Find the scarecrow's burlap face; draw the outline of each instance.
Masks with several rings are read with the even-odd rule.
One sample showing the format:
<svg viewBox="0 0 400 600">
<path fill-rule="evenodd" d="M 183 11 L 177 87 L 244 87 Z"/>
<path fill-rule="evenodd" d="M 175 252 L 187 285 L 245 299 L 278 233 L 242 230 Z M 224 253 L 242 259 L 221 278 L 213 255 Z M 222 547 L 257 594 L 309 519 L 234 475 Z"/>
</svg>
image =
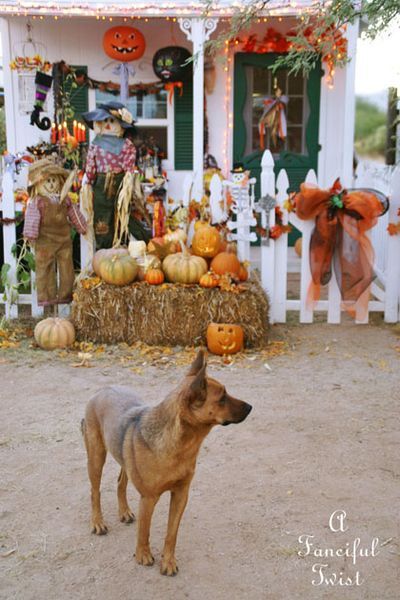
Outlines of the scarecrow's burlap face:
<svg viewBox="0 0 400 600">
<path fill-rule="evenodd" d="M 46 197 L 54 195 L 60 193 L 64 183 L 65 179 L 59 175 L 48 175 L 48 177 L 39 183 L 35 187 L 35 195 L 45 196 Z"/>
<path fill-rule="evenodd" d="M 124 130 L 120 124 L 118 120 L 110 116 L 110 117 L 102 121 L 95 121 L 93 124 L 93 128 L 96 135 L 110 135 L 118 137 L 123 137 Z"/>
</svg>

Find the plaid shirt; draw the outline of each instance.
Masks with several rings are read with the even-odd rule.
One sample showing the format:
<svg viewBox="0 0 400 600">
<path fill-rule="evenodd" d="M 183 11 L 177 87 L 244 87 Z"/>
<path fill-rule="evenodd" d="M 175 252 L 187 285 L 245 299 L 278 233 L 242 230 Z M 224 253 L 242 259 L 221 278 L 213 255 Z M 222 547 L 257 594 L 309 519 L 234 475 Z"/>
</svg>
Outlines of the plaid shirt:
<svg viewBox="0 0 400 600">
<path fill-rule="evenodd" d="M 42 220 L 45 208 L 44 197 L 38 196 L 29 200 L 25 216 L 23 232 L 24 238 L 34 241 L 39 237 L 41 220 Z M 73 203 L 69 197 L 67 196 L 64 203 L 67 208 L 67 216 L 71 226 L 75 228 L 78 233 L 84 235 L 87 230 L 87 224 L 85 218 L 77 205 Z"/>
<path fill-rule="evenodd" d="M 87 156 L 85 170 L 86 176 L 92 185 L 95 181 L 97 173 L 106 173 L 110 172 L 117 173 L 125 173 L 133 170 L 136 160 L 136 148 L 130 139 L 126 138 L 123 145 L 122 150 L 119 155 L 114 154 L 105 150 L 99 146 L 94 144 L 90 145 Z"/>
</svg>

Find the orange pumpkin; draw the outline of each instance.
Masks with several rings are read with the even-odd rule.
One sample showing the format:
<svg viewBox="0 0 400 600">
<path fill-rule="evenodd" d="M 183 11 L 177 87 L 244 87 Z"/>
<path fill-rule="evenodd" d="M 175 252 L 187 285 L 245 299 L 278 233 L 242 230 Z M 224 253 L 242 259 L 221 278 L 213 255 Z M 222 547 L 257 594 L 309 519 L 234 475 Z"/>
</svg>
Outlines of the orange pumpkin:
<svg viewBox="0 0 400 600">
<path fill-rule="evenodd" d="M 207 288 L 213 288 L 218 286 L 219 282 L 219 277 L 210 271 L 202 275 L 202 276 L 199 281 L 199 285 L 202 287 Z"/>
<path fill-rule="evenodd" d="M 221 275 L 228 273 L 234 275 L 238 275 L 240 270 L 241 265 L 239 260 L 234 253 L 227 252 L 223 252 L 216 255 L 211 262 L 211 268 L 216 274 Z"/>
<path fill-rule="evenodd" d="M 150 254 L 146 254 L 145 256 L 139 257 L 135 259 L 138 265 L 138 271 L 136 279 L 139 281 L 144 281 L 146 272 L 150 269 L 161 269 L 161 260 L 157 256 Z"/>
<path fill-rule="evenodd" d="M 248 280 L 248 271 L 244 264 L 242 263 L 241 262 L 238 275 L 239 281 L 241 281 L 243 282 Z"/>
<path fill-rule="evenodd" d="M 75 328 L 71 321 L 60 318 L 46 318 L 38 323 L 35 327 L 34 332 L 34 338 L 38 345 L 43 349 L 48 350 L 52 350 L 60 348 L 65 348 L 72 345 L 75 340 Z"/>
<path fill-rule="evenodd" d="M 128 255 L 114 255 L 110 257 L 107 256 L 100 261 L 100 277 L 107 283 L 120 286 L 127 285 L 134 281 L 138 271 L 137 261 Z"/>
<path fill-rule="evenodd" d="M 219 355 L 224 355 L 237 353 L 243 349 L 244 335 L 242 327 L 238 325 L 221 323 L 223 324 L 213 323 L 209 323 L 207 330 L 207 346 L 210 352 Z"/>
<path fill-rule="evenodd" d="M 97 276 L 100 276 L 100 263 L 103 258 L 108 257 L 115 255 L 128 255 L 129 253 L 128 248 L 111 248 L 107 249 L 101 249 L 96 252 L 93 257 L 92 262 L 92 266 L 93 270 Z"/>
<path fill-rule="evenodd" d="M 105 32 L 103 39 L 103 49 L 106 55 L 112 59 L 122 62 L 129 62 L 141 58 L 144 54 L 146 45 L 144 36 L 140 31 L 135 28 L 128 26 L 117 26 L 109 29 Z"/>
<path fill-rule="evenodd" d="M 198 227 L 194 234 L 192 241 L 192 250 L 195 255 L 201 256 L 207 258 L 212 258 L 219 252 L 221 241 L 220 235 L 217 229 L 208 224 L 203 224 Z"/>
<path fill-rule="evenodd" d="M 155 269 L 153 268 L 148 270 L 145 274 L 145 281 L 148 283 L 152 285 L 159 285 L 163 283 L 164 281 L 164 274 L 162 270 L 160 269 Z"/>
</svg>

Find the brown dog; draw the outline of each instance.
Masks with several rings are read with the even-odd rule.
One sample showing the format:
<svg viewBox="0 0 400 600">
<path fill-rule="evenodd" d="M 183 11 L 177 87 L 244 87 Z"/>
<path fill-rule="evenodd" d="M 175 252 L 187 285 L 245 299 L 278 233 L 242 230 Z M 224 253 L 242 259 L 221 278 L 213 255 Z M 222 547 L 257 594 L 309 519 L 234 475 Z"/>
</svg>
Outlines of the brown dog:
<svg viewBox="0 0 400 600">
<path fill-rule="evenodd" d="M 144 406 L 130 388 L 110 387 L 98 393 L 89 401 L 82 426 L 88 457 L 88 469 L 91 486 L 92 518 L 92 532 L 101 535 L 108 532 L 103 519 L 100 502 L 100 483 L 107 450 L 121 466 L 117 490 L 120 521 L 127 523 L 134 521 L 134 516 L 127 503 L 126 491 L 128 479 L 134 484 L 141 496 L 139 510 L 136 552 L 136 561 L 143 565 L 152 565 L 154 561 L 149 544 L 150 525 L 153 511 L 162 493 L 170 490 L 171 496 L 167 534 L 165 539 L 160 572 L 166 575 L 175 575 L 178 569 L 175 557 L 175 549 L 179 524 L 187 502 L 189 489 L 195 470 L 197 455 L 203 440 L 214 425 L 225 425 L 242 422 L 252 409 L 250 405 L 229 395 L 222 384 L 206 376 L 206 358 L 204 352 L 200 351 L 180 386 L 155 407 Z"/>
</svg>

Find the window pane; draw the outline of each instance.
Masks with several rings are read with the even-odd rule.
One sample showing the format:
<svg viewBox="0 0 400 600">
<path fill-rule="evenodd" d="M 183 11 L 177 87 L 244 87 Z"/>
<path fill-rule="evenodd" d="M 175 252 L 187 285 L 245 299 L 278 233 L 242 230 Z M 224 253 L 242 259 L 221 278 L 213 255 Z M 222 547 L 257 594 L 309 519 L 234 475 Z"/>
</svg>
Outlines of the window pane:
<svg viewBox="0 0 400 600">
<path fill-rule="evenodd" d="M 301 75 L 296 75 L 292 74 L 290 75 L 289 76 L 289 84 L 288 91 L 289 89 L 289 94 L 299 95 L 303 95 L 304 79 Z"/>
<path fill-rule="evenodd" d="M 288 127 L 287 144 L 287 149 L 292 152 L 298 153 L 302 153 L 302 127 Z"/>
<path fill-rule="evenodd" d="M 137 133 L 133 139 L 134 144 L 139 148 L 144 144 L 148 147 L 157 146 L 161 150 L 163 154 L 163 158 L 168 158 L 167 153 L 167 127 L 146 127 L 136 126 Z"/>
<path fill-rule="evenodd" d="M 128 98 L 126 105 L 135 120 L 142 118 L 150 119 L 154 118 L 167 119 L 167 94 L 165 90 L 162 90 L 156 94 L 139 95 L 132 96 Z M 113 101 L 119 101 L 119 97 L 107 92 L 96 90 L 96 105 Z"/>
<path fill-rule="evenodd" d="M 297 125 L 302 125 L 303 115 L 303 98 L 290 98 L 287 109 L 287 118 L 288 124 Z"/>
</svg>

